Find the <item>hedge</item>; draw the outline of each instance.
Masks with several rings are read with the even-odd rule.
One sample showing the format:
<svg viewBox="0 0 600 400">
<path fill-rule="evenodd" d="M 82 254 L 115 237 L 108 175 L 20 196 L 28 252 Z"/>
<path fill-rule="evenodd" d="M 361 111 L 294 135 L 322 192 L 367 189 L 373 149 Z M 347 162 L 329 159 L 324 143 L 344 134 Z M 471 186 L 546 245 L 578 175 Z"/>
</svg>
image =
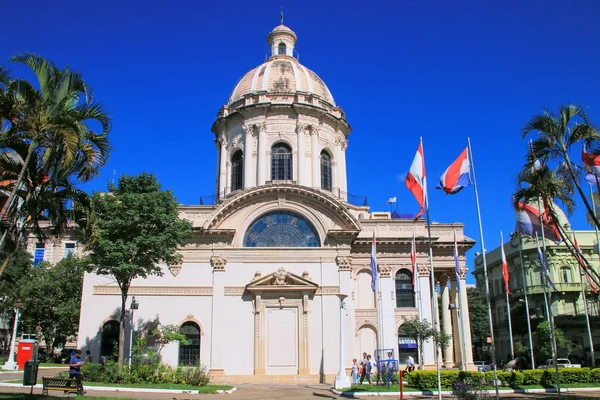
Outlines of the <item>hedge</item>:
<svg viewBox="0 0 600 400">
<path fill-rule="evenodd" d="M 556 384 L 556 375 L 554 369 L 546 370 L 541 370 L 525 370 L 521 372 L 516 371 L 512 372 L 497 371 L 497 377 L 503 386 L 519 387 L 525 385 L 540 385 L 547 386 Z M 454 382 L 467 379 L 476 384 L 481 384 L 486 381 L 493 382 L 493 371 L 489 371 L 484 374 L 474 371 L 440 370 L 441 384 L 443 388 L 451 388 Z M 569 384 L 574 383 L 600 383 L 600 368 L 591 369 L 587 368 L 560 368 L 559 373 L 561 383 Z M 436 371 L 432 370 L 426 370 L 424 371 L 413 371 L 406 378 L 407 384 L 416 388 L 422 389 L 437 388 L 437 378 Z"/>
</svg>

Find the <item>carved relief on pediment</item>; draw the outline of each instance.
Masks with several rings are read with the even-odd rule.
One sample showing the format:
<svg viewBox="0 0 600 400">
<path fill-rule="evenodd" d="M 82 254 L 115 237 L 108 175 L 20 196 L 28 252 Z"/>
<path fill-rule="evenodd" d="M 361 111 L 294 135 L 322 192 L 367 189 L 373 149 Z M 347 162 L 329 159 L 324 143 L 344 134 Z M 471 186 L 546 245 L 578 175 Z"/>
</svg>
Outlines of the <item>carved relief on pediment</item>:
<svg viewBox="0 0 600 400">
<path fill-rule="evenodd" d="M 310 276 L 308 272 L 304 272 L 302 277 L 291 273 L 281 266 L 277 271 L 263 277 L 258 271 L 253 277 L 252 282 L 247 285 L 246 288 L 251 291 L 276 290 L 299 290 L 316 291 L 318 286 L 317 284 L 311 281 Z"/>
</svg>

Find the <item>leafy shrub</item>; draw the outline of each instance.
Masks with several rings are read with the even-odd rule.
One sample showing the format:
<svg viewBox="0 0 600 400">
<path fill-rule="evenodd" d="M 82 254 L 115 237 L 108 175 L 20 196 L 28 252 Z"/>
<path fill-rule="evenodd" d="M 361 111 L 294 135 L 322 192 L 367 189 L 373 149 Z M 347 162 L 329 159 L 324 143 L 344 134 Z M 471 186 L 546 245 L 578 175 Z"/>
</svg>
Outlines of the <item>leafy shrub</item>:
<svg viewBox="0 0 600 400">
<path fill-rule="evenodd" d="M 473 371 L 460 371 L 458 375 L 458 379 L 459 381 L 463 381 L 467 380 L 473 384 L 478 385 L 482 385 L 484 382 L 485 375 L 479 372 Z"/>
<path fill-rule="evenodd" d="M 600 368 L 595 368 L 590 371 L 590 382 L 595 383 L 600 383 Z"/>
<path fill-rule="evenodd" d="M 524 375 L 522 372 L 514 371 L 511 374 L 510 379 L 510 383 L 509 383 L 511 387 L 519 387 L 523 385 L 524 381 Z"/>
<path fill-rule="evenodd" d="M 552 369 L 548 369 L 544 370 L 542 376 L 540 380 L 540 384 L 543 386 L 549 386 L 555 384 L 556 384 L 556 377 L 555 370 L 553 367 Z"/>
<path fill-rule="evenodd" d="M 559 372 L 561 383 L 587 383 L 591 382 L 591 370 L 588 368 L 564 368 L 559 370 Z"/>
<path fill-rule="evenodd" d="M 407 383 L 411 386 L 422 389 L 431 388 L 437 388 L 437 375 L 436 371 L 427 370 L 425 371 L 414 371 L 409 374 L 407 378 Z M 457 380 L 459 371 L 453 371 L 440 371 L 441 385 L 444 388 L 451 388 L 454 382 Z"/>
<path fill-rule="evenodd" d="M 539 385 L 544 371 L 540 370 L 524 370 L 523 373 L 523 385 Z"/>
</svg>

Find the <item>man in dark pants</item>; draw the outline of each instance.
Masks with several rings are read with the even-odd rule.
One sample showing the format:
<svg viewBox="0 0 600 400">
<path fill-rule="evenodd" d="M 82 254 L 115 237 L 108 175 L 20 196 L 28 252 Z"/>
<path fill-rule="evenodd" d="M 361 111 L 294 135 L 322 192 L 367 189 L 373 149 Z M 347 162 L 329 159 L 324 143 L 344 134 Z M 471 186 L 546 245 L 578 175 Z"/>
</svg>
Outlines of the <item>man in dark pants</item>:
<svg viewBox="0 0 600 400">
<path fill-rule="evenodd" d="M 77 393 L 81 395 L 87 392 L 83 389 L 81 373 L 80 368 L 84 363 L 81 359 L 81 350 L 75 350 L 75 354 L 71 357 L 70 362 L 69 378 L 76 380 L 77 388 Z"/>
</svg>

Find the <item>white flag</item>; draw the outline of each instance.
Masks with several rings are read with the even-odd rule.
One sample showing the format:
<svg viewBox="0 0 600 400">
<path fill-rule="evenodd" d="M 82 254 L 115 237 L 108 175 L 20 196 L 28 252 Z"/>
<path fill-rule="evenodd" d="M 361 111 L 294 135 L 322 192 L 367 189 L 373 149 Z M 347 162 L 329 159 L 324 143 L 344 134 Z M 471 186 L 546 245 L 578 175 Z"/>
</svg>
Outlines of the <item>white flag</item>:
<svg viewBox="0 0 600 400">
<path fill-rule="evenodd" d="M 393 198 L 389 198 L 386 202 L 386 204 L 396 203 L 397 201 L 397 197 L 391 197 Z"/>
</svg>

